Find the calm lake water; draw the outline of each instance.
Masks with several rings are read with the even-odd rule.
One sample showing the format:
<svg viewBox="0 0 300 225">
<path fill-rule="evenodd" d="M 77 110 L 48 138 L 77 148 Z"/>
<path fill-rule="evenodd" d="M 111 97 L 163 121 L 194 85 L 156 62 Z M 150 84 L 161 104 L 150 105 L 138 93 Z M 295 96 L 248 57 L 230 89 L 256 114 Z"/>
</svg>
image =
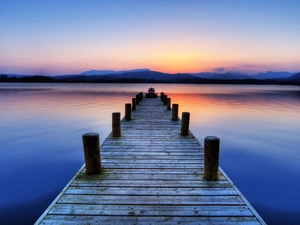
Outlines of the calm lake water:
<svg viewBox="0 0 300 225">
<path fill-rule="evenodd" d="M 10 84 L 0 83 L 0 151 L 1 179 L 0 224 L 33 224 L 84 163 L 81 135 L 88 132 L 98 132 L 102 143 L 111 131 L 111 112 L 120 112 L 124 115 L 125 103 L 130 103 L 135 94 L 141 91 L 145 92 L 152 85 L 158 93 L 163 91 L 172 99 L 172 103 L 178 103 L 180 115 L 184 110 L 191 113 L 190 129 L 202 144 L 205 137 L 211 135 L 218 136 L 221 140 L 221 150 L 220 165 L 227 174 L 268 224 L 300 224 L 300 137 L 300 87 L 290 86 L 219 85 L 152 84 Z"/>
</svg>

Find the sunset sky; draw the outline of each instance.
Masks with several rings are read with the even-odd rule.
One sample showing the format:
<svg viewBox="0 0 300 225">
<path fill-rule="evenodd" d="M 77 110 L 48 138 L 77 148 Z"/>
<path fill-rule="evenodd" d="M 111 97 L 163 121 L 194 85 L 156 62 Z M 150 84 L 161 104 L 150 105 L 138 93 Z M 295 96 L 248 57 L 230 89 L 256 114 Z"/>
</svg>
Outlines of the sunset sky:
<svg viewBox="0 0 300 225">
<path fill-rule="evenodd" d="M 87 1 L 77 0 L 53 0 L 49 1 L 37 0 L 0 0 L 0 73 L 11 74 L 31 74 L 54 75 L 80 73 L 87 70 L 96 69 L 123 70 L 141 68 L 147 68 L 157 71 L 174 73 L 179 72 L 217 72 L 238 71 L 252 74 L 271 70 L 276 71 L 300 72 L 300 0 L 253 0 L 249 1 L 237 0 L 188 0 L 184 1 L 170 0 L 91 0 Z"/>
</svg>

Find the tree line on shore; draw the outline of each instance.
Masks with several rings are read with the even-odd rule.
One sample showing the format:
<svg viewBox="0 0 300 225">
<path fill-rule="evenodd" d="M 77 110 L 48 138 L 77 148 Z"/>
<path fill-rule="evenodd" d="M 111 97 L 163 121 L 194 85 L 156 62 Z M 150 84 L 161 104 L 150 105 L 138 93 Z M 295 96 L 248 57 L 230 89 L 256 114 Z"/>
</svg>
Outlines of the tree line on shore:
<svg viewBox="0 0 300 225">
<path fill-rule="evenodd" d="M 88 76 L 82 76 L 57 79 L 54 77 L 38 75 L 34 76 L 10 77 L 4 74 L 0 74 L 0 82 L 6 82 L 15 83 L 15 82 L 22 83 L 180 83 L 203 84 L 266 84 L 289 85 L 300 85 L 300 80 L 294 80 L 281 78 L 273 79 L 266 79 L 262 80 L 254 79 L 219 79 L 199 78 L 189 79 L 165 80 L 161 80 L 142 78 L 118 78 L 100 77 L 96 77 L 92 78 Z"/>
</svg>

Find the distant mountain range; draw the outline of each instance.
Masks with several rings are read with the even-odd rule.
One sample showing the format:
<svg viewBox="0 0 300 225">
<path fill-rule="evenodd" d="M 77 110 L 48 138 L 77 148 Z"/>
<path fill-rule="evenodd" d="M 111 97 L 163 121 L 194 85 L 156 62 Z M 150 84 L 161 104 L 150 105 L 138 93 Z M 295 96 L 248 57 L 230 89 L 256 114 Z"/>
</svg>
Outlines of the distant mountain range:
<svg viewBox="0 0 300 225">
<path fill-rule="evenodd" d="M 266 79 L 286 78 L 292 77 L 291 76 L 295 75 L 295 73 L 285 72 L 286 71 L 278 72 L 269 71 L 266 73 L 259 73 L 255 75 L 250 75 L 245 73 L 241 73 L 233 71 L 234 72 L 228 72 L 220 74 L 221 73 L 202 72 L 204 73 L 195 73 L 191 74 L 201 78 L 212 79 L 261 79 L 259 80 Z"/>
<path fill-rule="evenodd" d="M 294 75 L 290 77 L 289 78 L 289 79 L 294 80 L 300 81 L 300 73 L 298 73 Z"/>
<path fill-rule="evenodd" d="M 124 70 L 120 71 L 108 70 L 92 70 L 86 71 L 80 74 L 81 75 L 106 75 L 119 74 L 135 72 L 140 72 L 151 71 L 148 69 L 136 69 L 132 70 Z"/>
<path fill-rule="evenodd" d="M 173 74 L 165 73 L 154 71 L 152 71 L 148 69 L 136 69 L 134 70 L 112 71 L 108 71 L 108 73 L 107 74 L 107 70 L 92 70 L 81 73 L 78 77 L 84 78 L 85 76 L 89 76 L 90 78 L 97 79 L 113 79 L 117 80 L 121 79 L 125 79 L 129 80 L 133 79 L 152 80 L 164 82 L 162 81 L 176 81 L 189 80 L 196 79 L 198 78 L 190 74 Z"/>
<path fill-rule="evenodd" d="M 154 71 L 147 69 L 136 69 L 132 70 L 124 70 L 120 71 L 108 70 L 91 70 L 83 72 L 79 74 L 62 75 L 56 76 L 47 77 L 49 82 L 49 79 L 51 79 L 55 82 L 131 82 L 179 82 L 177 83 L 185 82 L 190 83 L 194 82 L 199 82 L 199 79 L 204 82 L 208 80 L 212 80 L 212 82 L 220 81 L 226 82 L 229 80 L 234 81 L 234 80 L 242 82 L 242 81 L 246 81 L 251 83 L 260 82 L 264 80 L 291 80 L 300 81 L 300 73 L 292 73 L 284 71 L 280 72 L 269 71 L 266 73 L 259 73 L 255 75 L 251 75 L 234 71 L 230 72 L 222 73 L 205 72 L 197 73 L 179 73 L 173 74 Z M 13 74 L 9 74 L 3 75 L 2 73 L 0 82 L 6 77 L 11 80 L 14 79 L 20 80 L 20 82 L 28 82 L 31 78 L 35 77 L 41 80 L 43 76 L 23 75 Z"/>
<path fill-rule="evenodd" d="M 70 76 L 105 76 L 121 78 L 142 78 L 167 80 L 174 79 L 174 75 L 177 78 L 182 77 L 190 79 L 194 78 L 190 76 L 193 76 L 200 78 L 211 79 L 266 79 L 287 78 L 292 76 L 296 74 L 284 71 L 280 72 L 269 71 L 266 73 L 259 73 L 255 75 L 251 75 L 244 73 L 240 73 L 235 71 L 223 73 L 204 72 L 198 73 L 191 73 L 179 74 L 181 73 L 174 74 L 152 71 L 148 69 L 135 69 L 133 70 L 124 70 L 120 71 L 108 70 L 92 70 L 86 71 L 77 75 L 71 75 L 55 76 L 59 78 Z"/>
</svg>

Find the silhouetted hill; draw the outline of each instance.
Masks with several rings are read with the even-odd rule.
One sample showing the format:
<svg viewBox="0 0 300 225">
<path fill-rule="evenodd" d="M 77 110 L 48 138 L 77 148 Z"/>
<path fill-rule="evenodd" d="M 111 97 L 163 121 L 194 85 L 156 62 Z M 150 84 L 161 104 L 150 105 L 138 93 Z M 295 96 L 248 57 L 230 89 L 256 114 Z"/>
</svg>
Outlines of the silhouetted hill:
<svg viewBox="0 0 300 225">
<path fill-rule="evenodd" d="M 269 71 L 266 73 L 259 73 L 255 76 L 254 77 L 254 78 L 259 79 L 266 79 L 283 78 L 287 78 L 295 74 L 293 73 L 283 71 L 281 72 L 275 72 Z"/>
<path fill-rule="evenodd" d="M 51 77 L 36 75 L 38 76 L 21 76 L 15 77 L 17 76 L 9 77 L 7 75 L 1 74 L 0 77 L 0 82 L 16 82 L 33 83 L 50 83 L 55 82 L 55 79 Z"/>
<path fill-rule="evenodd" d="M 189 74 L 171 74 L 153 71 L 147 70 L 139 70 L 136 72 L 134 72 L 138 70 L 134 70 L 135 71 L 132 71 L 120 73 L 119 72 L 111 74 L 95 75 L 89 76 L 85 75 L 81 75 L 65 77 L 55 77 L 55 79 L 59 81 L 74 82 L 90 82 L 94 81 L 95 82 L 118 82 L 116 81 L 124 82 L 128 81 L 137 82 L 184 82 L 197 79 L 198 78 Z"/>
<path fill-rule="evenodd" d="M 210 79 L 214 79 L 227 80 L 235 80 L 250 79 L 255 79 L 251 76 L 247 75 L 236 75 L 227 73 L 225 74 L 217 74 L 210 77 Z"/>
<path fill-rule="evenodd" d="M 171 74 L 153 71 L 143 71 L 139 72 L 128 72 L 121 74 L 110 75 L 113 77 L 124 78 L 131 79 L 135 78 L 136 79 L 151 79 L 159 81 L 176 81 L 186 79 L 196 79 L 196 77 L 189 74 Z"/>
<path fill-rule="evenodd" d="M 200 78 L 213 79 L 238 79 L 268 79 L 283 78 L 287 78 L 293 75 L 295 73 L 285 72 L 286 71 L 279 72 L 275 72 L 269 71 L 266 73 L 259 73 L 255 75 L 250 75 L 245 73 L 241 73 L 236 71 L 229 71 L 231 72 L 221 73 L 206 72 L 198 73 L 190 73 Z"/>
<path fill-rule="evenodd" d="M 202 72 L 200 73 L 191 73 L 191 75 L 193 75 L 197 77 L 202 78 L 208 79 L 215 75 L 219 74 L 218 73 L 206 72 Z"/>
<path fill-rule="evenodd" d="M 53 76 L 53 78 L 58 79 L 62 79 L 70 77 L 78 76 L 78 74 L 69 74 L 67 75 L 63 75 Z"/>
<path fill-rule="evenodd" d="M 81 75 L 89 76 L 98 75 L 102 75 L 113 74 L 117 72 L 118 71 L 108 70 L 88 70 L 90 71 L 85 71 L 85 72 L 78 74 Z"/>
<path fill-rule="evenodd" d="M 298 73 L 294 75 L 290 77 L 289 78 L 289 79 L 294 80 L 300 81 L 300 73 Z"/>
<path fill-rule="evenodd" d="M 7 77 L 14 77 L 18 78 L 25 77 L 34 76 L 32 75 L 28 75 L 14 74 L 6 74 Z"/>
<path fill-rule="evenodd" d="M 239 76 L 244 76 L 248 78 L 252 78 L 256 75 L 255 74 L 251 74 L 251 75 L 247 73 L 243 73 L 236 71 L 228 71 L 230 72 L 226 72 L 225 74 L 229 74 Z"/>
<path fill-rule="evenodd" d="M 89 75 L 87 76 L 96 75 L 103 75 L 120 74 L 134 72 L 141 72 L 150 71 L 149 69 L 146 68 L 144 69 L 125 70 L 120 71 L 108 70 L 92 70 L 86 71 L 78 75 Z"/>
</svg>

